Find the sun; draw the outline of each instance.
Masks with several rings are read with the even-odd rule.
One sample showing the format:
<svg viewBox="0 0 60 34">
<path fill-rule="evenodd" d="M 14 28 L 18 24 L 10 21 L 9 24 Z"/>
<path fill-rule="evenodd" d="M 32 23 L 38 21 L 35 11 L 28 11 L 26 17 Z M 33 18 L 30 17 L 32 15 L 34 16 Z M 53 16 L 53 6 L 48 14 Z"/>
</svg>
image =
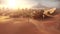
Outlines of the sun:
<svg viewBox="0 0 60 34">
<path fill-rule="evenodd" d="M 7 2 L 7 6 L 10 8 L 14 8 L 18 5 L 17 4 L 15 0 L 8 0 Z"/>
<path fill-rule="evenodd" d="M 18 0 L 20 1 L 16 0 L 7 0 L 6 2 L 8 3 L 6 4 L 8 7 L 9 8 L 31 8 L 29 7 L 31 6 L 24 2 L 25 0 L 24 1 L 20 0 Z"/>
</svg>

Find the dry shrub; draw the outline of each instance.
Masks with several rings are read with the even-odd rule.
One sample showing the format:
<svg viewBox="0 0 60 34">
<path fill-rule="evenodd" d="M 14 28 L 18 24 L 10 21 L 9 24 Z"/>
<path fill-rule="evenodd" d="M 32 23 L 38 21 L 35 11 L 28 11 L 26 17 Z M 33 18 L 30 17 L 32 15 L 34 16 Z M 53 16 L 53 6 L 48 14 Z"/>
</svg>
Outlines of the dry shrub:
<svg viewBox="0 0 60 34">
<path fill-rule="evenodd" d="M 19 18 L 21 15 L 21 13 L 17 12 L 13 12 L 8 15 L 12 18 Z"/>
<path fill-rule="evenodd" d="M 37 19 L 41 19 L 43 16 L 43 10 L 41 11 L 33 11 L 31 14 L 31 18 Z"/>
</svg>

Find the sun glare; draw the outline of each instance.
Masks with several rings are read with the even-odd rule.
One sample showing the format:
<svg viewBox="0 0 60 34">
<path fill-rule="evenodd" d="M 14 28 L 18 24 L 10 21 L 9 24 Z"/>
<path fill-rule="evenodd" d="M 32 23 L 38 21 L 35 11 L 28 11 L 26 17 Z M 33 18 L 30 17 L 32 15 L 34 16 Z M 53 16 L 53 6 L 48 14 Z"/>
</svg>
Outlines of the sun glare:
<svg viewBox="0 0 60 34">
<path fill-rule="evenodd" d="M 20 8 L 30 8 L 30 5 L 21 0 L 17 1 L 19 0 L 9 0 L 5 1 L 7 2 L 6 6 L 9 8 L 15 8 L 13 9 Z"/>
<path fill-rule="evenodd" d="M 9 0 L 7 1 L 7 5 L 9 8 L 13 8 L 17 6 L 15 5 L 17 5 L 15 0 Z"/>
</svg>

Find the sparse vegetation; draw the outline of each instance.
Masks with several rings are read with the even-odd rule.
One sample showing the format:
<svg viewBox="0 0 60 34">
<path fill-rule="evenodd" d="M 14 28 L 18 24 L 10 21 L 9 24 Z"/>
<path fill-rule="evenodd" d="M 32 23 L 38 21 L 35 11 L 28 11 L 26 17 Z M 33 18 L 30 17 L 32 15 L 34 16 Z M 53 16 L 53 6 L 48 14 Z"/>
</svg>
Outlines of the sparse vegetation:
<svg viewBox="0 0 60 34">
<path fill-rule="evenodd" d="M 11 12 L 7 11 L 5 12 L 1 12 L 0 14 L 3 16 L 9 16 L 11 18 L 15 18 L 26 17 L 36 19 L 40 19 L 45 17 L 46 16 L 51 16 L 51 14 L 52 12 L 53 14 L 56 9 L 55 10 L 53 9 L 44 10 L 38 9 L 24 9 L 22 10 L 18 10 Z M 48 14 L 49 12 L 50 14 Z M 12 10 L 11 9 L 11 11 L 12 11 Z M 44 15 L 44 16 L 43 17 L 43 15 Z"/>
</svg>

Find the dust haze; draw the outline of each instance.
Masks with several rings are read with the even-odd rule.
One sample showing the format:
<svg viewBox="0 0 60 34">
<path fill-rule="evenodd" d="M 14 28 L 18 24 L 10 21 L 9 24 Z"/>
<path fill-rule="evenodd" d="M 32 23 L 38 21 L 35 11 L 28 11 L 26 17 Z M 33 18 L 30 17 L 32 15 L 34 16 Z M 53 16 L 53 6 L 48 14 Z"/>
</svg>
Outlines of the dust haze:
<svg viewBox="0 0 60 34">
<path fill-rule="evenodd" d="M 19 9 L 21 8 L 15 9 L 9 9 L 8 7 L 6 8 L 2 7 L 4 8 L 0 8 L 0 34 L 60 34 L 60 6 L 59 8 L 60 4 L 60 0 L 22 0 L 22 1 L 27 2 L 27 4 L 31 6 L 31 8 L 27 9 L 29 8 L 25 8 Z M 0 5 L 4 5 L 5 1 L 4 4 L 2 1 L 4 0 L 0 0 Z M 44 8 L 45 9 L 40 9 L 40 8 Z M 21 0 L 18 0 L 20 1 L 21 1 Z M 54 8 L 54 9 L 53 10 L 53 8 Z M 53 13 L 50 13 L 51 12 Z"/>
</svg>

